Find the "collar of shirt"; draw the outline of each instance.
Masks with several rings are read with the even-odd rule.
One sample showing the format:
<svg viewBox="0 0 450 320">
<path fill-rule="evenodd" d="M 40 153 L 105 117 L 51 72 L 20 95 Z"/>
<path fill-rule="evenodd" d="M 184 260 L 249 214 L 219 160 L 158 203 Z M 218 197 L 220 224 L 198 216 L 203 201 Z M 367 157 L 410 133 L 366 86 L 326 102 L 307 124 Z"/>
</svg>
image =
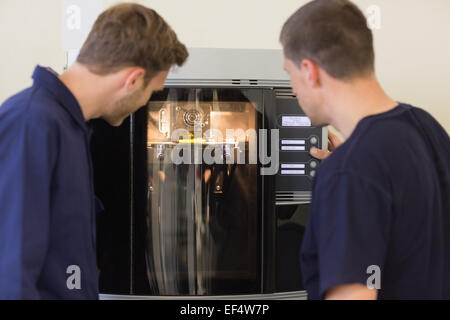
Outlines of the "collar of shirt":
<svg viewBox="0 0 450 320">
<path fill-rule="evenodd" d="M 45 88 L 54 95 L 59 102 L 61 106 L 65 109 L 89 137 L 91 135 L 92 127 L 90 123 L 85 121 L 81 108 L 78 102 L 72 93 L 64 84 L 58 77 L 58 74 L 50 68 L 45 68 L 38 65 L 35 69 L 32 77 L 34 81 L 34 85 L 38 85 Z"/>
</svg>

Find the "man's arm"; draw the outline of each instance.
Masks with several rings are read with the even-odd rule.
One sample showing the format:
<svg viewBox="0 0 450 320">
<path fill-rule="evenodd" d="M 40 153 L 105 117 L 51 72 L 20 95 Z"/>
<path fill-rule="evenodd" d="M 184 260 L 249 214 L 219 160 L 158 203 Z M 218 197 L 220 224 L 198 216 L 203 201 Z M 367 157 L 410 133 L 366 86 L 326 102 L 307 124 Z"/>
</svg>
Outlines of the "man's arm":
<svg viewBox="0 0 450 320">
<path fill-rule="evenodd" d="M 392 222 L 392 201 L 389 193 L 381 186 L 370 179 L 360 175 L 342 171 L 324 177 L 316 179 L 316 198 L 313 204 L 309 228 L 314 235 L 318 260 L 319 287 L 317 294 L 317 299 L 340 299 L 375 298 L 373 291 L 369 292 L 365 286 L 370 277 L 369 268 L 376 265 L 382 271 L 384 265 Z"/>
<path fill-rule="evenodd" d="M 13 126 L 2 144 L 5 148 L 2 153 L 1 163 L 2 167 L 0 183 L 0 299 L 40 299 L 37 285 L 45 260 L 49 243 L 50 209 L 50 198 L 51 178 L 55 160 L 56 139 L 55 134 L 51 134 L 48 126 L 39 119 L 24 119 L 22 123 Z"/>
<path fill-rule="evenodd" d="M 371 289 L 359 283 L 355 283 L 351 284 L 339 285 L 331 288 L 325 293 L 324 300 L 376 300 L 379 292 L 375 289 Z M 328 133 L 328 151 L 315 148 L 312 148 L 310 152 L 312 156 L 322 160 L 326 159 L 334 150 L 342 144 L 342 141 L 333 133 L 330 130 Z"/>
<path fill-rule="evenodd" d="M 349 284 L 336 286 L 328 290 L 325 294 L 325 300 L 377 300 L 377 293 L 378 293 L 376 289 L 369 289 L 367 286 L 357 283 L 353 284 Z"/>
</svg>

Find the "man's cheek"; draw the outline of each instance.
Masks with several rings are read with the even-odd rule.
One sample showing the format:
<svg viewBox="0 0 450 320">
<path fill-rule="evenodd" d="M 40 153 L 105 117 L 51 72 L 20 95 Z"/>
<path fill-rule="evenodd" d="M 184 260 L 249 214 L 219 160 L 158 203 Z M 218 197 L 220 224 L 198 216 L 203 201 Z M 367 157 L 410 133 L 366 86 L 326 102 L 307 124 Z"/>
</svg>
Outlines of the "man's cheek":
<svg viewBox="0 0 450 320">
<path fill-rule="evenodd" d="M 140 106 L 145 106 L 148 102 L 150 99 L 152 95 L 152 93 L 151 93 L 147 95 L 144 95 L 142 100 L 140 102 Z"/>
</svg>

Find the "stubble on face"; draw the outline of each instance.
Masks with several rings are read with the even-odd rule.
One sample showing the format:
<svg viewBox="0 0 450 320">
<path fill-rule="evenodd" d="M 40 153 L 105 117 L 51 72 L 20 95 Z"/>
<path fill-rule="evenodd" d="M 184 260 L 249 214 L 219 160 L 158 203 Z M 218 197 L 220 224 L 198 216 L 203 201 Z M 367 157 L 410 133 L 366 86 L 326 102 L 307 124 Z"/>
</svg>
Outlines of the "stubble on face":
<svg viewBox="0 0 450 320">
<path fill-rule="evenodd" d="M 114 103 L 113 107 L 111 109 L 111 113 L 103 117 L 110 125 L 115 126 L 120 126 L 123 122 L 130 114 L 134 112 L 139 108 L 143 106 L 141 102 L 143 100 L 144 90 L 141 89 L 126 96 Z"/>
<path fill-rule="evenodd" d="M 305 113 L 309 118 L 311 121 L 312 126 L 316 127 L 320 127 L 327 126 L 328 124 L 324 118 L 320 111 L 320 106 L 314 104 L 314 103 L 310 102 L 300 103 L 300 100 L 299 102 L 300 106 Z"/>
</svg>

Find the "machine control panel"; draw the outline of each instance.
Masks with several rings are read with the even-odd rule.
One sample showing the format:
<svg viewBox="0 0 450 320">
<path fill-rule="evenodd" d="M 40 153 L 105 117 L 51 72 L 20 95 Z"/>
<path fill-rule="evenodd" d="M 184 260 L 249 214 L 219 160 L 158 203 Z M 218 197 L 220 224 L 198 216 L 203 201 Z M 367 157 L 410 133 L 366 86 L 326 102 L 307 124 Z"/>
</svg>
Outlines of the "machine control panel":
<svg viewBox="0 0 450 320">
<path fill-rule="evenodd" d="M 315 147 L 321 149 L 327 145 L 327 130 L 323 128 L 313 126 L 311 121 L 301 108 L 295 96 L 285 94 L 281 96 L 277 95 L 276 104 L 276 124 L 279 131 L 279 155 L 280 167 L 275 181 L 276 197 L 276 203 L 279 205 L 285 205 L 293 203 L 309 203 L 311 196 L 312 183 L 321 161 L 309 155 L 310 148 Z"/>
</svg>

